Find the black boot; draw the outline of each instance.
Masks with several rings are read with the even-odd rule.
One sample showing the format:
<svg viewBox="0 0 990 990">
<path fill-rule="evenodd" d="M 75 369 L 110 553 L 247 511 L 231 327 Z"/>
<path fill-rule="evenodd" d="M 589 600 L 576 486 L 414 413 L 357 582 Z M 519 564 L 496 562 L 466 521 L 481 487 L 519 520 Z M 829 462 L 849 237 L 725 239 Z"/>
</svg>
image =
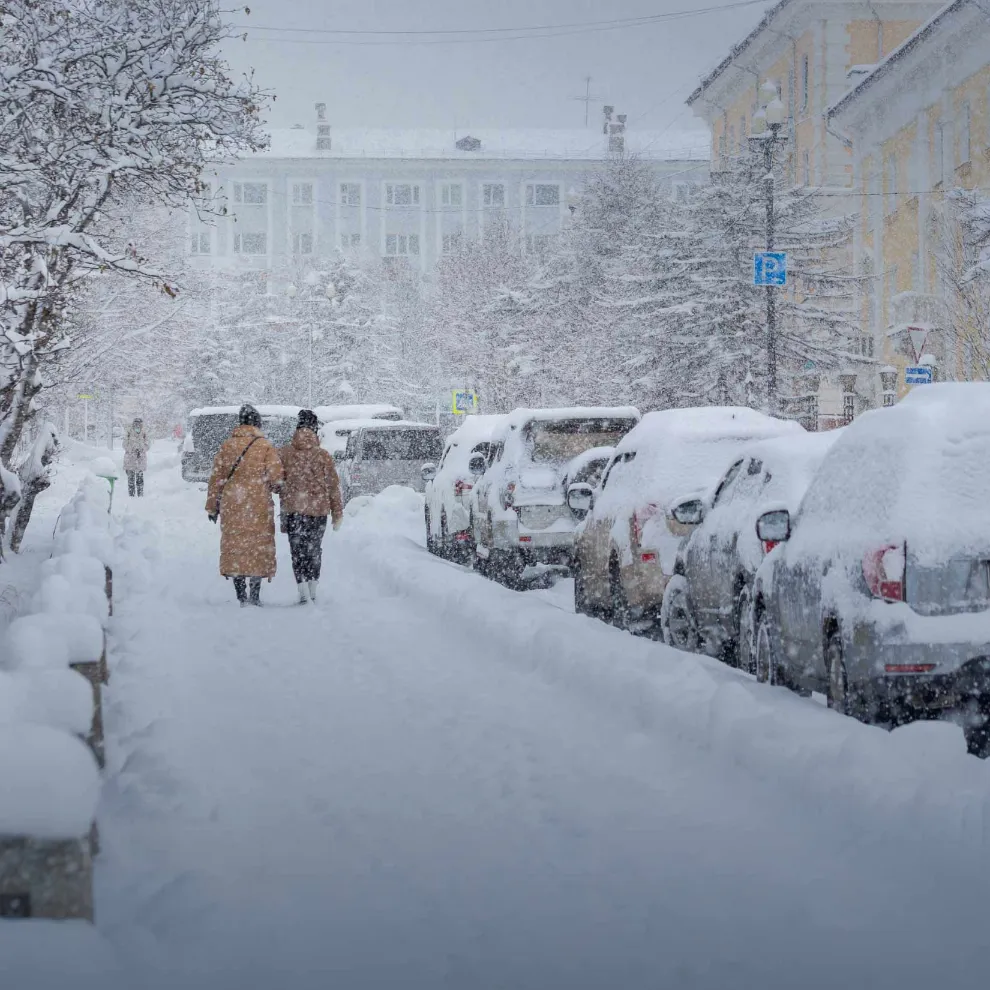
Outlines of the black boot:
<svg viewBox="0 0 990 990">
<path fill-rule="evenodd" d="M 260 594 L 262 579 L 257 577 L 252 577 L 250 581 L 250 605 L 261 607 Z"/>
<path fill-rule="evenodd" d="M 236 596 L 242 607 L 248 605 L 247 588 L 247 579 L 244 577 L 234 577 L 233 580 Z"/>
</svg>

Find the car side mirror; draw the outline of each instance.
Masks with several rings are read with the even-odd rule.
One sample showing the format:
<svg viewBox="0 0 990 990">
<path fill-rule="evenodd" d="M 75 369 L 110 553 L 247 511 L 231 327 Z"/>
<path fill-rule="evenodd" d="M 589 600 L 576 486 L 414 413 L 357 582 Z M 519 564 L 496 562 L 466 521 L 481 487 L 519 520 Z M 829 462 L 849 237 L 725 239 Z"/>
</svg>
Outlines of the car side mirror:
<svg viewBox="0 0 990 990">
<path fill-rule="evenodd" d="M 697 526 L 703 521 L 705 510 L 704 502 L 700 499 L 692 499 L 680 503 L 673 507 L 671 514 L 676 522 L 682 525 L 691 526 Z"/>
<path fill-rule="evenodd" d="M 421 476 L 423 481 L 427 483 L 434 481 L 437 475 L 437 466 L 432 463 L 425 463 L 421 469 Z"/>
<path fill-rule="evenodd" d="M 474 477 L 479 477 L 485 473 L 486 469 L 486 458 L 480 454 L 471 456 L 469 463 L 469 471 Z"/>
<path fill-rule="evenodd" d="M 787 541 L 791 534 L 791 524 L 789 511 L 785 509 L 768 511 L 760 516 L 756 524 L 757 535 L 762 543 L 775 545 Z"/>
<path fill-rule="evenodd" d="M 592 509 L 594 501 L 594 491 L 590 485 L 582 483 L 577 483 L 569 486 L 566 497 L 567 505 L 575 515 L 583 517 Z"/>
</svg>

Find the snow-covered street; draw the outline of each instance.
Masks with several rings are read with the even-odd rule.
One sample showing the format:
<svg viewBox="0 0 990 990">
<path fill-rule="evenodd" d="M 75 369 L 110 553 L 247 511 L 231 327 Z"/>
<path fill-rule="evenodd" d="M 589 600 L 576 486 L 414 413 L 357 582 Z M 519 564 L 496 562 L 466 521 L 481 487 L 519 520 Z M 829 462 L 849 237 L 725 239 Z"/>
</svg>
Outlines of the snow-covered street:
<svg viewBox="0 0 990 990">
<path fill-rule="evenodd" d="M 283 541 L 278 578 L 262 592 L 267 608 L 240 610 L 216 569 L 218 533 L 205 517 L 202 491 L 180 481 L 174 454 L 160 454 L 152 461 L 145 500 L 120 499 L 115 509 L 137 554 L 118 574 L 107 710 L 109 760 L 97 886 L 97 924 L 124 958 L 134 987 L 413 987 L 962 987 L 971 986 L 990 941 L 984 918 L 989 766 L 966 755 L 958 728 L 924 723 L 887 735 L 698 657 L 682 655 L 566 612 L 563 593 L 513 593 L 427 555 L 422 546 L 420 497 L 394 489 L 348 516 L 343 530 L 327 539 L 322 601 L 298 608 Z"/>
</svg>

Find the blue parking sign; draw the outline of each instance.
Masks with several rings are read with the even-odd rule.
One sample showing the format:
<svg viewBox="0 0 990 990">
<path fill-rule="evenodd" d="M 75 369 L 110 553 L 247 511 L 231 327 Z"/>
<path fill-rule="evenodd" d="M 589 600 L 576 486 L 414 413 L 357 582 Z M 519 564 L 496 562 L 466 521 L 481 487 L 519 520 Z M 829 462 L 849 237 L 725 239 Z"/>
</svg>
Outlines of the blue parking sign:
<svg viewBox="0 0 990 990">
<path fill-rule="evenodd" d="M 451 410 L 454 415 L 469 415 L 477 412 L 478 406 L 478 397 L 476 392 L 472 390 L 452 390 L 452 397 Z"/>
<path fill-rule="evenodd" d="M 787 256 L 785 252 L 759 252 L 754 255 L 754 286 L 786 286 L 786 268 Z"/>
</svg>

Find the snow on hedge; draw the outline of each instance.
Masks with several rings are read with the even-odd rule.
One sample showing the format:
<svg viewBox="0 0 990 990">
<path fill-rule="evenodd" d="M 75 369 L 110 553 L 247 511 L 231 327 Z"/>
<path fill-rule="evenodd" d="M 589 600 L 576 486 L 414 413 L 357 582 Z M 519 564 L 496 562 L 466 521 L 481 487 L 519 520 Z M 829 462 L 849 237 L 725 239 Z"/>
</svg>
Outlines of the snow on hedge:
<svg viewBox="0 0 990 990">
<path fill-rule="evenodd" d="M 90 474 L 61 514 L 52 557 L 42 568 L 42 582 L 31 600 L 32 614 L 21 616 L 8 625 L 0 645 L 0 836 L 28 835 L 46 839 L 75 838 L 85 835 L 94 819 L 101 781 L 94 757 L 81 738 L 89 731 L 92 717 L 92 694 L 89 682 L 69 665 L 100 662 L 104 649 L 104 628 L 109 612 L 105 589 L 106 567 L 114 556 L 109 513 L 109 484 Z"/>
</svg>

